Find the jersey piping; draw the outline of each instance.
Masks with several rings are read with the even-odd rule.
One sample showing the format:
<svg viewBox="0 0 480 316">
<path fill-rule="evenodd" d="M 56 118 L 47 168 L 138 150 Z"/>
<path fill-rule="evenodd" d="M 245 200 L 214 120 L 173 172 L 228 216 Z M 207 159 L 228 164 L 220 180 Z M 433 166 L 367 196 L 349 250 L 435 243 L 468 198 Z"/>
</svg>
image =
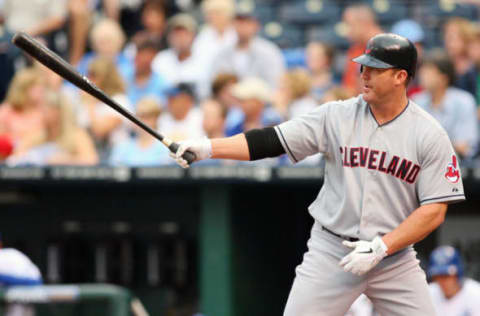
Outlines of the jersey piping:
<svg viewBox="0 0 480 316">
<path fill-rule="evenodd" d="M 389 124 L 394 121 L 404 113 L 409 106 L 410 102 L 410 100 L 408 100 L 407 104 L 403 110 L 392 119 L 382 124 L 379 123 L 376 118 L 371 109 L 369 104 L 367 104 L 369 109 L 370 113 L 374 119 L 378 126 L 378 127 L 382 127 Z"/>
<path fill-rule="evenodd" d="M 293 159 L 296 162 L 298 162 L 298 160 L 294 155 L 285 139 L 285 138 L 281 130 L 277 125 L 275 128 L 279 133 L 281 137 L 281 141 L 284 145 L 284 146 L 287 150 L 289 154 Z"/>
<path fill-rule="evenodd" d="M 458 197 L 463 197 L 464 200 L 465 198 L 464 194 L 457 194 L 455 195 L 451 195 L 438 197 L 425 199 L 421 201 L 420 200 L 420 204 L 423 204 L 425 202 L 435 200 L 441 200 L 445 199 L 445 201 L 449 201 L 451 198 Z M 454 199 L 457 200 L 463 200 L 461 199 Z"/>
</svg>

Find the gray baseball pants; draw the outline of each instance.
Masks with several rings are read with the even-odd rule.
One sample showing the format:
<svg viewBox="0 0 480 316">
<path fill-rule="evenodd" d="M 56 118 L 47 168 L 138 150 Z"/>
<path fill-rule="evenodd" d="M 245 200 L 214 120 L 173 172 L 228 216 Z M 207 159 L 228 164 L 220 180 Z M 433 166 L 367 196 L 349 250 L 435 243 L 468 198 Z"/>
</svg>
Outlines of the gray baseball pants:
<svg viewBox="0 0 480 316">
<path fill-rule="evenodd" d="M 429 292 L 425 274 L 420 266 L 413 248 L 407 248 L 391 256 L 385 258 L 375 267 L 365 275 L 357 276 L 349 272 L 345 272 L 339 265 L 339 261 L 352 250 L 342 245 L 343 239 L 323 230 L 319 223 L 315 221 L 308 244 L 308 251 L 304 256 L 303 262 L 296 268 L 296 276 L 285 307 L 284 316 L 343 316 L 352 304 L 361 293 L 367 295 L 374 305 L 375 309 L 380 315 L 397 316 L 427 316 L 436 315 Z"/>
</svg>

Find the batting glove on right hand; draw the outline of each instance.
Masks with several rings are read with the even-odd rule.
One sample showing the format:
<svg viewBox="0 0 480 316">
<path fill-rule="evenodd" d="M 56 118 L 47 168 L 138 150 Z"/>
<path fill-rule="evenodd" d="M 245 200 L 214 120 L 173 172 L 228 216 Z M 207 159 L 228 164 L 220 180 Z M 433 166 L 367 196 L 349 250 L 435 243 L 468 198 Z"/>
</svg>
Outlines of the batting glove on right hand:
<svg viewBox="0 0 480 316">
<path fill-rule="evenodd" d="M 169 154 L 176 162 L 178 164 L 183 168 L 188 168 L 189 166 L 188 162 L 181 157 L 187 150 L 194 153 L 196 157 L 195 161 L 198 161 L 210 158 L 212 155 L 212 148 L 211 141 L 205 137 L 205 138 L 189 140 L 179 142 L 179 147 L 176 153 L 171 153 Z"/>
</svg>

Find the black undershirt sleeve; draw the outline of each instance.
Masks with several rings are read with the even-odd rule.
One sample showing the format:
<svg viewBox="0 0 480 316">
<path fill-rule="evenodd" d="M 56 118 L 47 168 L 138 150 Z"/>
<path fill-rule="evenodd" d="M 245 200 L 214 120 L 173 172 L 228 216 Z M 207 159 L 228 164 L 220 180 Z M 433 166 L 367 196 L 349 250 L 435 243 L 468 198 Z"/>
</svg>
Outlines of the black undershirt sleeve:
<svg viewBox="0 0 480 316">
<path fill-rule="evenodd" d="M 285 151 L 282 145 L 278 136 L 273 127 L 268 127 L 266 128 L 258 129 L 254 129 L 249 131 L 245 133 L 245 135 L 247 142 L 251 161 L 256 160 L 264 159 L 265 158 L 276 157 L 285 153 Z"/>
</svg>

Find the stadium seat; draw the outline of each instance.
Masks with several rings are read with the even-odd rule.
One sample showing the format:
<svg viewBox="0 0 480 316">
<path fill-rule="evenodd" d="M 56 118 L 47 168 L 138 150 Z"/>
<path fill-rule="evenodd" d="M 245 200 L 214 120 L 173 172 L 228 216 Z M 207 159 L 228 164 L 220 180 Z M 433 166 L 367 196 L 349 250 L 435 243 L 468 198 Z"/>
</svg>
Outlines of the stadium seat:
<svg viewBox="0 0 480 316">
<path fill-rule="evenodd" d="M 458 3 L 452 0 L 440 0 L 436 1 L 428 1 L 424 3 L 421 2 L 417 4 L 419 8 L 422 20 L 424 20 L 428 23 L 440 23 L 447 18 L 455 16 L 458 16 L 473 20 L 477 20 L 479 17 L 479 10 L 475 5 Z"/>
<path fill-rule="evenodd" d="M 293 48 L 300 47 L 305 45 L 305 39 L 304 32 L 302 28 L 298 26 L 289 24 L 282 24 L 278 22 L 274 21 L 269 21 L 271 22 L 265 23 L 260 33 L 260 35 L 274 42 L 282 48 Z"/>
<path fill-rule="evenodd" d="M 392 24 L 397 21 L 408 17 L 408 8 L 405 2 L 399 2 L 398 0 L 394 1 L 390 0 L 369 0 L 368 3 L 373 9 L 377 16 L 379 23 L 383 25 L 387 24 Z"/>
<path fill-rule="evenodd" d="M 287 2 L 280 6 L 279 17 L 281 20 L 289 23 L 306 24 L 315 24 L 332 23 L 338 21 L 340 18 L 341 11 L 339 6 L 334 1 L 326 0 L 298 0 L 294 2 Z"/>
<path fill-rule="evenodd" d="M 345 49 L 349 47 L 349 43 L 347 39 L 344 35 L 343 24 L 340 22 L 331 25 L 319 26 L 312 26 L 307 29 L 307 42 L 314 41 L 320 41 L 325 42 L 334 47 L 338 49 Z"/>
<path fill-rule="evenodd" d="M 241 0 L 237 2 L 237 7 L 243 9 L 241 11 L 252 12 L 255 17 L 263 24 L 264 24 L 268 21 L 274 20 L 276 18 L 277 14 L 275 6 L 271 3 L 268 3 L 269 0 Z"/>
<path fill-rule="evenodd" d="M 302 48 L 298 48 L 286 49 L 282 50 L 283 55 L 287 65 L 288 70 L 289 69 L 298 68 L 298 67 L 302 68 L 306 68 L 305 48 L 301 47 Z"/>
</svg>

